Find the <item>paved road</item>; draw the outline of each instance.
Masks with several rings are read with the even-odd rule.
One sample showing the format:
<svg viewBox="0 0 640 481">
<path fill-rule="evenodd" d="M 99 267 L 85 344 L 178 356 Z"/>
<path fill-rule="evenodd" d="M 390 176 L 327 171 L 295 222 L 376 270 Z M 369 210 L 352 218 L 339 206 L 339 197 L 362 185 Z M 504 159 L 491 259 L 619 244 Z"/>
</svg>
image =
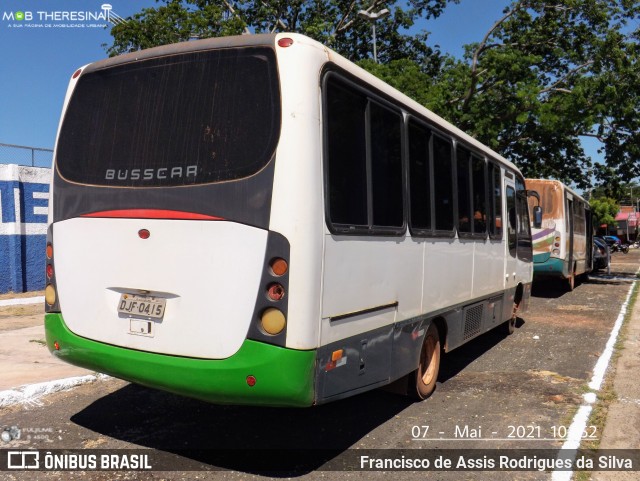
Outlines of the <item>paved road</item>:
<svg viewBox="0 0 640 481">
<path fill-rule="evenodd" d="M 35 404 L 19 404 L 0 410 L 0 426 L 18 425 L 31 439 L 21 447 L 107 449 L 149 448 L 174 457 L 172 462 L 186 470 L 203 462 L 207 468 L 227 471 L 128 473 L 97 472 L 0 474 L 2 479 L 267 479 L 275 473 L 246 467 L 267 449 L 312 449 L 317 453 L 303 472 L 277 474 L 302 479 L 386 479 L 391 475 L 381 472 L 331 472 L 322 470 L 323 463 L 335 461 L 335 455 L 357 449 L 412 449 L 424 452 L 434 448 L 475 449 L 559 448 L 563 443 L 561 432 L 570 425 L 576 409 L 584 403 L 583 395 L 596 363 L 602 353 L 623 302 L 640 263 L 640 249 L 614 256 L 613 279 L 597 278 L 580 285 L 571 293 L 558 286 L 535 287 L 530 310 L 520 319 L 514 336 L 489 333 L 444 356 L 437 392 L 426 402 L 412 403 L 391 393 L 377 391 L 313 409 L 269 409 L 211 405 L 115 380 L 95 382 L 42 398 Z M 487 473 L 467 472 L 428 473 L 409 471 L 400 473 L 403 479 L 487 479 Z M 491 472 L 490 479 L 550 479 L 551 473 L 535 472 Z M 290 451 L 273 451 L 272 457 L 297 456 Z"/>
</svg>

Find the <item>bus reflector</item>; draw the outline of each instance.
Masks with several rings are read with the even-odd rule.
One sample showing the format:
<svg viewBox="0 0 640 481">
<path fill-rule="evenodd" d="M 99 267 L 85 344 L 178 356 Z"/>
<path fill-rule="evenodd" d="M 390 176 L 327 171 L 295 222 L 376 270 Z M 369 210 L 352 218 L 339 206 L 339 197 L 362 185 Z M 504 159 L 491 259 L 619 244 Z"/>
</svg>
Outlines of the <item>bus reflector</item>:
<svg viewBox="0 0 640 481">
<path fill-rule="evenodd" d="M 286 320 L 284 314 L 280 310 L 273 308 L 267 308 L 263 313 L 261 317 L 261 321 L 262 329 L 268 334 L 272 335 L 276 335 L 280 333 L 284 328 L 286 324 Z"/>
<path fill-rule="evenodd" d="M 48 284 L 45 289 L 45 300 L 48 305 L 52 306 L 55 304 L 56 300 L 56 294 L 55 289 L 52 284 Z"/>
<path fill-rule="evenodd" d="M 59 350 L 60 348 L 60 346 L 57 340 L 56 342 L 55 340 L 54 345 L 55 350 Z"/>
<path fill-rule="evenodd" d="M 285 37 L 278 40 L 278 45 L 281 47 L 285 48 L 291 46 L 294 42 L 292 38 Z"/>
<path fill-rule="evenodd" d="M 256 382 L 256 380 L 255 376 L 251 375 L 248 375 L 246 379 L 247 384 L 251 387 L 255 386 Z"/>
<path fill-rule="evenodd" d="M 80 69 L 76 70 L 72 76 L 73 79 L 75 79 L 81 74 L 82 70 L 83 69 Z"/>
<path fill-rule="evenodd" d="M 51 259 L 53 256 L 53 247 L 51 243 L 48 243 L 46 246 L 46 255 L 47 259 Z"/>
<path fill-rule="evenodd" d="M 150 231 L 146 229 L 140 229 L 138 232 L 139 237 L 144 240 L 149 238 L 150 236 Z"/>
<path fill-rule="evenodd" d="M 346 357 L 344 357 L 344 349 L 338 349 L 340 350 L 333 351 L 331 356 L 331 360 L 325 365 L 325 371 L 329 371 L 334 369 L 339 366 L 346 365 Z"/>
<path fill-rule="evenodd" d="M 285 259 L 279 258 L 275 258 L 270 261 L 270 266 L 272 273 L 276 276 L 281 276 L 287 273 L 288 268 L 288 264 Z"/>
</svg>

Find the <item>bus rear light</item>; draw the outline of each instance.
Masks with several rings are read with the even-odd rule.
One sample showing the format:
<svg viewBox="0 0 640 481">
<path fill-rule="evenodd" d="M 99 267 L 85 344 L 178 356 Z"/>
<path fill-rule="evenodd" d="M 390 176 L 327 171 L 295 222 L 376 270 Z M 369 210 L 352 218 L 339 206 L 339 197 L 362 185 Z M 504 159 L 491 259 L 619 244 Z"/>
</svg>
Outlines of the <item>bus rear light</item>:
<svg viewBox="0 0 640 481">
<path fill-rule="evenodd" d="M 46 255 L 47 259 L 51 259 L 53 256 L 53 247 L 51 243 L 47 243 L 46 248 Z"/>
<path fill-rule="evenodd" d="M 552 253 L 555 255 L 560 255 L 560 250 L 558 249 L 553 249 Z"/>
<path fill-rule="evenodd" d="M 262 313 L 261 320 L 261 326 L 264 332 L 271 335 L 276 335 L 283 331 L 286 324 L 286 320 L 284 314 L 280 310 L 273 308 L 268 308 Z"/>
<path fill-rule="evenodd" d="M 77 69 L 79 70 L 76 70 L 72 76 L 72 79 L 75 79 L 79 77 L 82 71 L 82 69 Z"/>
<path fill-rule="evenodd" d="M 45 299 L 46 303 L 50 306 L 54 305 L 56 301 L 56 293 L 55 289 L 52 284 L 48 284 L 45 289 Z"/>
<path fill-rule="evenodd" d="M 285 37 L 278 40 L 278 46 L 285 48 L 289 47 L 294 43 L 293 39 L 288 37 Z"/>
<path fill-rule="evenodd" d="M 47 264 L 46 267 L 46 275 L 48 279 L 51 279 L 53 277 L 53 273 L 54 273 L 53 267 L 51 264 Z"/>
<path fill-rule="evenodd" d="M 250 375 L 246 377 L 246 382 L 249 387 L 254 387 L 257 381 L 255 377 L 256 376 Z"/>
<path fill-rule="evenodd" d="M 271 284 L 268 288 L 267 294 L 269 298 L 270 299 L 274 301 L 278 301 L 284 298 L 285 294 L 285 290 L 283 286 L 279 284 L 275 283 L 277 284 Z"/>
<path fill-rule="evenodd" d="M 288 269 L 288 265 L 287 261 L 281 258 L 275 258 L 270 261 L 270 266 L 271 270 L 274 275 L 279 277 L 287 273 Z"/>
</svg>

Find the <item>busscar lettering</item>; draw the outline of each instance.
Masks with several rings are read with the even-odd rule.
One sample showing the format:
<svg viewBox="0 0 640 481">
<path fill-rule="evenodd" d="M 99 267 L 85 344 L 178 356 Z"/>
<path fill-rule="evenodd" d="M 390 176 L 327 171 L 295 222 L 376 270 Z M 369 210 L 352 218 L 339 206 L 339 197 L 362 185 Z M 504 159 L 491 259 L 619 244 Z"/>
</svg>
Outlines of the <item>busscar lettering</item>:
<svg viewBox="0 0 640 481">
<path fill-rule="evenodd" d="M 179 166 L 141 169 L 106 169 L 105 176 L 105 180 L 141 180 L 145 181 L 159 179 L 159 180 L 188 178 L 197 176 L 197 165 L 190 165 L 185 167 Z"/>
</svg>

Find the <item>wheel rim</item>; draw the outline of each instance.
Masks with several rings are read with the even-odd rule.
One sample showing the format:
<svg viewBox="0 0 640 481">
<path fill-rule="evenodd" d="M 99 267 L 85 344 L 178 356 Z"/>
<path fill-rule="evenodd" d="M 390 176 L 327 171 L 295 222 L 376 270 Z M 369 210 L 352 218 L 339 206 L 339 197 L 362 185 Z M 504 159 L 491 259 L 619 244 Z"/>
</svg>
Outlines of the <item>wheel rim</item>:
<svg viewBox="0 0 640 481">
<path fill-rule="evenodd" d="M 433 337 L 429 336 L 425 342 L 425 349 L 423 350 L 421 362 L 423 368 L 421 378 L 423 383 L 427 385 L 431 383 L 436 369 L 436 360 L 434 354 L 436 347 L 436 341 Z"/>
</svg>

